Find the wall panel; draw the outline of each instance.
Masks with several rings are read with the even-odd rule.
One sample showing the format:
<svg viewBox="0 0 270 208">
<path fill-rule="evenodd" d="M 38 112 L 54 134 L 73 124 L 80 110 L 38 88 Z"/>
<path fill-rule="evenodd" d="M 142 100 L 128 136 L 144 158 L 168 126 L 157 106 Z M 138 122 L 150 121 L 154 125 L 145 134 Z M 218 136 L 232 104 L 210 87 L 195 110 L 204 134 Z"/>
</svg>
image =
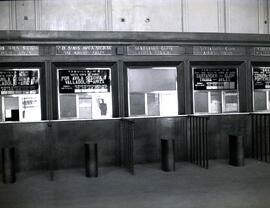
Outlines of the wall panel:
<svg viewBox="0 0 270 208">
<path fill-rule="evenodd" d="M 35 14 L 35 2 L 30 0 L 26 0 L 28 1 L 16 1 L 16 29 L 19 30 L 35 30 L 36 27 L 35 22 L 36 21 Z"/>
<path fill-rule="evenodd" d="M 8 1 L 0 1 L 0 30 L 7 30 L 9 29 L 10 21 L 10 5 Z"/>
<path fill-rule="evenodd" d="M 226 5 L 225 3 L 226 11 L 226 32 L 231 33 L 259 33 L 259 19 L 260 21 L 259 14 L 259 0 L 226 0 Z"/>
<path fill-rule="evenodd" d="M 184 12 L 185 16 L 183 16 L 183 17 L 185 24 L 184 31 L 187 32 L 218 32 L 219 30 L 219 15 L 218 17 L 219 8 L 220 4 L 219 3 L 220 0 L 184 0 Z"/>
<path fill-rule="evenodd" d="M 169 32 L 171 31 L 178 32 L 182 32 L 181 7 L 181 0 L 154 0 L 136 0 L 132 1 L 128 0 L 112 0 L 112 23 L 114 31 L 165 31 Z"/>
<path fill-rule="evenodd" d="M 106 21 L 105 17 L 106 11 L 105 13 L 106 7 L 106 0 L 98 0 L 100 1 L 92 0 L 43 0 L 41 6 L 42 10 L 41 25 L 41 30 L 74 30 L 79 31 L 77 30 L 86 31 L 102 31 L 106 30 Z"/>
</svg>

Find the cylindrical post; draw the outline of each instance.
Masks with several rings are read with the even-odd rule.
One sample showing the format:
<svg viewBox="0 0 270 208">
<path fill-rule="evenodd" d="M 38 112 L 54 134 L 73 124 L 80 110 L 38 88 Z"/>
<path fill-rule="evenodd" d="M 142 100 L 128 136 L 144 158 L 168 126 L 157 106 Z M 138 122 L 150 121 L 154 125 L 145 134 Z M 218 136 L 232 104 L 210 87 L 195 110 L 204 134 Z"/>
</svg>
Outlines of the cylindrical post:
<svg viewBox="0 0 270 208">
<path fill-rule="evenodd" d="M 172 139 L 161 139 L 161 169 L 165 171 L 175 171 L 175 156 L 174 158 L 175 152 L 175 141 Z"/>
<path fill-rule="evenodd" d="M 15 170 L 15 148 L 13 147 L 4 147 L 6 148 L 2 148 L 2 160 L 3 182 L 4 184 L 13 183 L 15 183 L 16 179 Z"/>
<path fill-rule="evenodd" d="M 244 145 L 243 136 L 241 136 L 229 135 L 229 164 L 235 166 L 244 166 Z"/>
<path fill-rule="evenodd" d="M 97 147 L 97 143 L 90 142 L 86 142 L 88 143 L 85 143 L 85 169 L 86 177 L 98 177 L 98 160 Z"/>
</svg>

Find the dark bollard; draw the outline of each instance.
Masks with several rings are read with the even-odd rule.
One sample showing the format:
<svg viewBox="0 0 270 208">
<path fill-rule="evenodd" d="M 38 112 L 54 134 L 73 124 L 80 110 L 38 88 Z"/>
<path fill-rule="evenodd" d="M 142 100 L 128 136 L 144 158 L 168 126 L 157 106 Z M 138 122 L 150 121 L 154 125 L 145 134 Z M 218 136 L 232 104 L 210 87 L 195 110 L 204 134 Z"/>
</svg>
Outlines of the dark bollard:
<svg viewBox="0 0 270 208">
<path fill-rule="evenodd" d="M 98 160 L 97 147 L 97 143 L 90 142 L 86 142 L 88 143 L 85 143 L 85 165 L 86 177 L 98 177 Z"/>
<path fill-rule="evenodd" d="M 229 164 L 235 166 L 244 166 L 244 145 L 243 136 L 241 136 L 229 135 Z"/>
<path fill-rule="evenodd" d="M 172 139 L 161 139 L 161 169 L 164 171 L 175 171 L 175 160 L 174 156 L 175 148 L 175 141 Z"/>
<path fill-rule="evenodd" d="M 5 147 L 7 148 L 2 148 L 2 163 L 3 179 L 3 183 L 6 184 L 11 183 L 15 183 L 16 179 L 15 170 L 15 148 L 13 147 L 9 147 L 11 148 Z"/>
</svg>

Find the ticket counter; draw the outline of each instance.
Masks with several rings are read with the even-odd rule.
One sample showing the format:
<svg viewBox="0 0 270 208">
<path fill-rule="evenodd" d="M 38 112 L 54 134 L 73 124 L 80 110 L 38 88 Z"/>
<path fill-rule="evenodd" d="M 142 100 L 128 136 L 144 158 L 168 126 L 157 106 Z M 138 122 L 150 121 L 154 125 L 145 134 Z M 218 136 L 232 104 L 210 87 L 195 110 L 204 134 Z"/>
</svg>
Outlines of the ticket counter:
<svg viewBox="0 0 270 208">
<path fill-rule="evenodd" d="M 191 115 L 209 117 L 208 134 L 209 138 L 208 149 L 210 159 L 227 158 L 227 138 L 229 134 L 243 135 L 247 140 L 247 155 L 251 155 L 251 124 L 249 114 L 255 112 L 268 112 L 270 108 L 269 66 L 270 48 L 269 36 L 259 35 L 179 33 L 65 32 L 43 32 L 12 31 L 0 33 L 0 121 L 0 131 L 4 138 L 0 143 L 7 144 L 11 141 L 18 150 L 21 159 L 20 164 L 22 170 L 38 167 L 44 168 L 48 167 L 47 156 L 53 154 L 56 168 L 79 167 L 83 162 L 83 144 L 87 140 L 100 142 L 100 165 L 121 164 L 123 157 L 123 141 L 124 131 L 119 127 L 122 120 L 131 120 L 135 122 L 134 147 L 135 163 L 155 162 L 159 160 L 158 150 L 160 138 L 177 138 L 176 144 L 177 160 L 188 160 L 189 124 L 183 119 Z M 45 151 L 54 148 L 54 154 Z M 33 161 L 30 156 L 36 157 Z"/>
</svg>

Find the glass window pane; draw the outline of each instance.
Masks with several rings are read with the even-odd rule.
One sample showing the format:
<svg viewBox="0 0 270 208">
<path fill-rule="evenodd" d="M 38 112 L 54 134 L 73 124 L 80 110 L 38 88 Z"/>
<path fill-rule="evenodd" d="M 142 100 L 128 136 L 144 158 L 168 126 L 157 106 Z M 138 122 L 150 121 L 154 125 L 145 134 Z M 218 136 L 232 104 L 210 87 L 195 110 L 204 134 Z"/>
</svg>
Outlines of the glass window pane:
<svg viewBox="0 0 270 208">
<path fill-rule="evenodd" d="M 92 97 L 86 96 L 80 96 L 79 99 L 79 118 L 84 119 L 91 119 L 92 117 Z"/>
<path fill-rule="evenodd" d="M 266 92 L 264 91 L 254 91 L 254 111 L 258 111 L 267 110 L 266 96 Z"/>
<path fill-rule="evenodd" d="M 177 98 L 177 93 L 175 92 L 162 92 L 164 93 L 160 93 L 160 115 L 162 116 L 177 115 L 178 113 L 178 108 L 177 103 L 178 105 Z"/>
<path fill-rule="evenodd" d="M 195 102 L 195 113 L 208 113 L 208 92 L 204 91 L 206 92 L 195 92 L 194 96 Z"/>
<path fill-rule="evenodd" d="M 60 117 L 63 118 L 76 118 L 77 116 L 76 95 L 61 95 L 60 98 Z"/>
<path fill-rule="evenodd" d="M 130 115 L 145 115 L 145 94 L 143 93 L 131 93 L 130 96 Z"/>
<path fill-rule="evenodd" d="M 210 101 L 210 113 L 221 113 L 222 111 L 222 104 L 221 91 L 219 92 L 211 92 Z"/>
<path fill-rule="evenodd" d="M 224 95 L 224 112 L 238 112 L 238 93 L 236 92 L 225 92 Z"/>
<path fill-rule="evenodd" d="M 151 116 L 168 115 L 178 115 L 178 106 L 176 89 L 177 71 L 176 67 L 155 67 L 151 68 L 128 68 L 128 78 L 129 100 L 129 105 L 130 115 L 136 116 L 137 115 L 147 115 Z"/>
<path fill-rule="evenodd" d="M 148 115 L 151 116 L 160 115 L 160 100 L 159 102 L 160 98 L 159 93 L 147 93 L 147 103 Z"/>
</svg>

